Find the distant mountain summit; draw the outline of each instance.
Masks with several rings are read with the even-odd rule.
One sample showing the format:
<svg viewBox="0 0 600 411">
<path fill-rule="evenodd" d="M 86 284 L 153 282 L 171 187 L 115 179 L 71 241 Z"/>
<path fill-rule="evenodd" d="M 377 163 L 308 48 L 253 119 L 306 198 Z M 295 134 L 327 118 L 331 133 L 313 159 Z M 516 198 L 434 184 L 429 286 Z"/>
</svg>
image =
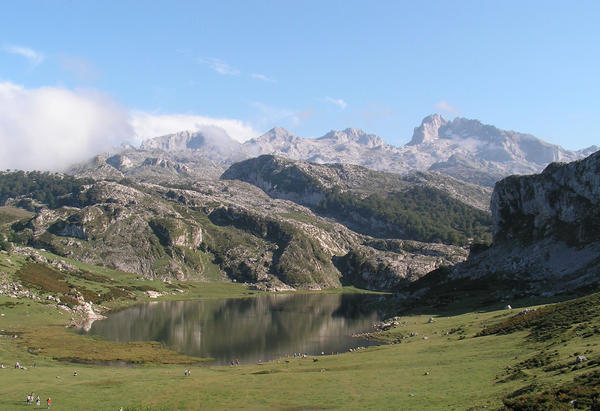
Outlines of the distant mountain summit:
<svg viewBox="0 0 600 411">
<path fill-rule="evenodd" d="M 340 163 L 361 165 L 379 171 L 385 171 L 403 174 L 413 171 L 438 171 L 468 182 L 489 186 L 509 174 L 528 174 L 541 171 L 548 163 L 555 161 L 571 161 L 584 157 L 599 149 L 595 146 L 584 150 L 572 151 L 545 142 L 532 135 L 499 129 L 476 120 L 457 118 L 450 121 L 438 114 L 433 114 L 424 118 L 420 125 L 415 128 L 410 142 L 401 147 L 392 146 L 379 137 L 354 128 L 330 132 L 317 139 L 297 137 L 286 130 L 278 127 L 242 145 L 243 150 L 250 156 L 269 154 L 287 157 L 291 159 L 323 163 Z"/>
<path fill-rule="evenodd" d="M 420 127 L 415 128 L 412 139 L 406 146 L 418 146 L 420 150 L 428 152 L 435 156 L 440 156 L 440 149 L 453 151 L 450 156 L 458 154 L 469 155 L 481 160 L 499 163 L 509 163 L 514 162 L 516 167 L 521 166 L 526 172 L 530 168 L 538 168 L 554 161 L 571 161 L 584 155 L 590 150 L 573 151 L 567 150 L 559 146 L 550 144 L 539 139 L 532 135 L 499 129 L 494 126 L 484 124 L 477 120 L 459 118 L 449 121 L 438 115 L 432 115 L 425 118 Z"/>
<path fill-rule="evenodd" d="M 548 164 L 555 161 L 572 161 L 586 156 L 600 149 L 597 145 L 575 152 L 543 141 L 532 135 L 500 129 L 476 120 L 457 118 L 450 121 L 438 114 L 433 114 L 424 118 L 420 125 L 415 128 L 411 140 L 401 148 L 388 144 L 380 137 L 355 128 L 333 130 L 318 138 L 301 138 L 280 127 L 276 127 L 262 135 L 243 143 L 233 140 L 223 128 L 207 126 L 197 131 L 184 131 L 154 138 L 144 141 L 139 149 L 127 148 L 120 153 L 127 158 L 108 158 L 106 166 L 99 167 L 96 161 L 74 169 L 77 174 L 92 176 L 96 173 L 103 176 L 114 174 L 110 167 L 130 177 L 149 179 L 158 176 L 172 180 L 194 178 L 214 178 L 233 163 L 262 155 L 275 155 L 290 159 L 324 164 L 335 163 L 360 165 L 374 170 L 405 174 L 415 171 L 436 171 L 468 182 L 491 187 L 500 179 L 511 174 L 529 174 L 539 172 Z"/>
<path fill-rule="evenodd" d="M 411 141 L 402 148 L 404 158 L 408 161 L 413 158 L 412 167 L 425 168 L 451 175 L 460 179 L 480 184 L 491 185 L 502 177 L 512 174 L 529 174 L 541 171 L 548 164 L 555 161 L 574 161 L 600 149 L 594 146 L 584 150 L 572 151 L 543 141 L 532 135 L 500 129 L 494 126 L 484 124 L 477 120 L 459 118 L 449 121 L 435 113 L 425 118 L 419 127 L 415 128 Z"/>
<path fill-rule="evenodd" d="M 261 136 L 248 141 L 243 144 L 243 150 L 251 157 L 267 154 L 281 156 L 294 160 L 310 161 L 318 163 L 339 163 L 359 165 L 381 171 L 399 171 L 391 170 L 388 159 L 398 152 L 398 148 L 387 144 L 384 140 L 377 136 L 355 128 L 350 128 L 338 131 L 333 130 L 318 138 L 302 138 L 294 135 L 282 128 L 276 127 Z M 388 166 L 382 167 L 378 164 L 383 159 Z M 410 171 L 403 168 L 402 172 Z"/>
<path fill-rule="evenodd" d="M 184 131 L 153 138 L 144 141 L 139 148 L 142 150 L 150 150 L 159 149 L 168 152 L 193 152 L 197 155 L 202 157 L 209 158 L 217 163 L 229 163 L 241 160 L 246 157 L 241 148 L 241 143 L 231 138 L 225 130 L 219 127 L 210 126 L 206 126 L 197 131 Z"/>
</svg>

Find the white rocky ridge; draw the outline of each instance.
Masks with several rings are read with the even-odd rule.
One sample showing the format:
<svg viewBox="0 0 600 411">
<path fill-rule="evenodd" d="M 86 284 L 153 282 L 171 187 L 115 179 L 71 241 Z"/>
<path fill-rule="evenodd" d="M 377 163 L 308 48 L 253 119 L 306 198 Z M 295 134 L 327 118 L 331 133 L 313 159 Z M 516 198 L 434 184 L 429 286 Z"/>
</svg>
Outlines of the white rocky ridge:
<svg viewBox="0 0 600 411">
<path fill-rule="evenodd" d="M 595 146 L 579 151 L 572 151 L 545 142 L 531 135 L 499 129 L 493 126 L 483 124 L 479 121 L 460 118 L 449 121 L 436 113 L 424 119 L 419 127 L 415 128 L 410 142 L 401 147 L 392 146 L 377 136 L 352 128 L 341 131 L 332 131 L 317 139 L 299 138 L 280 128 L 275 128 L 263 135 L 243 144 L 244 151 L 250 155 L 273 154 L 293 159 L 324 163 L 341 163 L 362 165 L 375 170 L 393 172 L 402 174 L 413 171 L 435 170 L 466 181 L 487 185 L 491 185 L 502 177 L 512 174 L 527 174 L 541 171 L 548 163 L 555 161 L 572 161 L 590 154 L 600 148 Z"/>
<path fill-rule="evenodd" d="M 233 140 L 223 129 L 216 127 L 206 127 L 196 132 L 186 131 L 153 138 L 143 142 L 139 149 L 129 148 L 107 159 L 96 159 L 90 163 L 71 170 L 74 174 L 88 176 L 124 176 L 144 180 L 160 177 L 171 180 L 195 178 L 215 178 L 232 163 L 265 154 L 277 155 L 291 159 L 321 163 L 337 163 L 361 165 L 374 170 L 404 174 L 415 171 L 437 171 L 471 183 L 493 187 L 495 182 L 508 175 L 540 172 L 548 163 L 555 161 L 573 161 L 597 151 L 600 147 L 593 146 L 583 150 L 573 151 L 543 141 L 532 135 L 499 129 L 476 120 L 456 118 L 450 122 L 437 113 L 424 118 L 420 126 L 415 128 L 410 142 L 399 148 L 389 144 L 379 137 L 354 128 L 330 132 L 319 138 L 301 138 L 277 126 L 261 136 L 242 143 Z"/>
</svg>

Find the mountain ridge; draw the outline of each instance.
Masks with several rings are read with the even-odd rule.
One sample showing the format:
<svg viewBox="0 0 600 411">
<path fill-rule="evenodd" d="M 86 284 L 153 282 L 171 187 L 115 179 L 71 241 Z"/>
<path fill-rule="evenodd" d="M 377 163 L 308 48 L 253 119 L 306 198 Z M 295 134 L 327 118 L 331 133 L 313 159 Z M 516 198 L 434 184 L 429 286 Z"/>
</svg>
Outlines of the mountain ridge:
<svg viewBox="0 0 600 411">
<path fill-rule="evenodd" d="M 424 118 L 419 126 L 414 128 L 412 138 L 407 144 L 397 147 L 390 144 L 380 137 L 355 128 L 332 130 L 318 138 L 305 138 L 297 136 L 282 127 L 275 127 L 260 136 L 241 143 L 228 136 L 225 130 L 218 127 L 204 127 L 198 131 L 182 131 L 145 140 L 139 148 L 126 148 L 117 154 L 125 157 L 126 168 L 122 159 L 107 158 L 107 164 L 100 164 L 94 161 L 71 169 L 71 173 L 92 176 L 97 172 L 100 177 L 118 173 L 109 171 L 111 166 L 117 169 L 123 176 L 143 179 L 146 173 L 150 177 L 161 175 L 166 179 L 215 178 L 233 163 L 265 154 L 281 156 L 291 159 L 324 164 L 338 163 L 361 165 L 374 170 L 405 174 L 415 171 L 436 171 L 467 182 L 492 187 L 496 181 L 511 174 L 528 174 L 539 172 L 549 163 L 555 161 L 573 161 L 597 151 L 600 147 L 592 146 L 581 150 L 573 151 L 546 142 L 530 134 L 504 130 L 478 121 L 459 117 L 449 121 L 437 113 Z M 174 163 L 186 165 L 179 170 Z"/>
</svg>

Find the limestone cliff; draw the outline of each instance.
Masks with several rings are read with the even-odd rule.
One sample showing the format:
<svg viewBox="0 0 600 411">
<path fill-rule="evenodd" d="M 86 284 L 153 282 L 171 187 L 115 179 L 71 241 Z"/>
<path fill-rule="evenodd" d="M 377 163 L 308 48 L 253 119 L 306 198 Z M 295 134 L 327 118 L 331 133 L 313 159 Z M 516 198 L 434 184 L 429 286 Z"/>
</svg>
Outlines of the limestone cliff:
<svg viewBox="0 0 600 411">
<path fill-rule="evenodd" d="M 466 261 L 451 268 L 442 276 L 439 272 L 415 284 L 413 289 L 431 298 L 437 298 L 448 289 L 471 291 L 476 288 L 486 293 L 488 299 L 497 300 L 534 295 L 550 296 L 570 292 L 584 293 L 600 288 L 600 151 L 584 159 L 569 163 L 552 163 L 540 174 L 524 176 L 511 176 L 497 183 L 492 196 L 491 207 L 495 227 L 493 244 L 490 248 L 473 252 Z"/>
<path fill-rule="evenodd" d="M 563 241 L 571 245 L 581 245 L 600 240 L 600 151 L 582 160 L 566 164 L 562 163 L 552 163 L 540 174 L 529 176 L 512 176 L 498 182 L 492 195 L 491 206 L 495 225 L 494 242 L 501 243 L 514 240 L 530 242 L 551 238 Z"/>
</svg>

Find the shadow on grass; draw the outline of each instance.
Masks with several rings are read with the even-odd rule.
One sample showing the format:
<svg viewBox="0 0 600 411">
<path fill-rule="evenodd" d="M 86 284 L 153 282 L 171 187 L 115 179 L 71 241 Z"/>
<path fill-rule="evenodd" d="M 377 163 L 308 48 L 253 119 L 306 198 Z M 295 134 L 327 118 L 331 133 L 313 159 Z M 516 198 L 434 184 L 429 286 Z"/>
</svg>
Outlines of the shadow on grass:
<svg viewBox="0 0 600 411">
<path fill-rule="evenodd" d="M 398 315 L 435 315 L 441 317 L 447 317 L 474 312 L 488 312 L 504 309 L 509 305 L 514 309 L 563 302 L 591 294 L 598 291 L 597 287 L 593 285 L 575 290 L 567 294 L 548 296 L 530 296 L 526 289 L 527 283 L 521 279 L 498 273 L 492 273 L 476 279 L 467 278 L 455 279 L 449 279 L 449 268 L 441 267 L 418 280 L 407 287 L 398 291 L 398 295 L 404 294 L 407 298 L 397 298 L 388 305 L 391 314 Z"/>
</svg>

